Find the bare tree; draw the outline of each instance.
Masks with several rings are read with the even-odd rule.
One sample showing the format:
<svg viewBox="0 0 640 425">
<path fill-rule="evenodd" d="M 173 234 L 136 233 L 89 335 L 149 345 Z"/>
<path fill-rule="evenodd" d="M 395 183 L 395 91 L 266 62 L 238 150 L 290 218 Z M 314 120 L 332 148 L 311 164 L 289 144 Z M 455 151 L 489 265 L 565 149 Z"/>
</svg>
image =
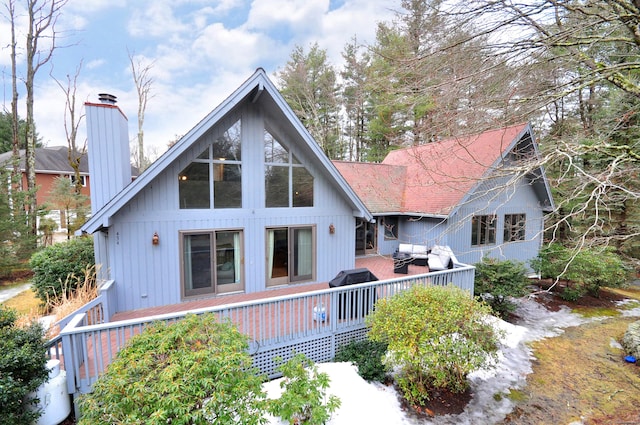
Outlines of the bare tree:
<svg viewBox="0 0 640 425">
<path fill-rule="evenodd" d="M 474 0 L 462 2 L 454 12 L 458 18 L 474 23 L 476 30 L 465 42 L 480 37 L 489 37 L 491 51 L 503 58 L 513 72 L 512 84 L 513 94 L 507 101 L 511 118 L 537 122 L 542 139 L 543 162 L 556 193 L 557 207 L 548 232 L 549 239 L 573 243 L 577 250 L 587 247 L 612 245 L 633 261 L 640 262 L 640 185 L 636 176 L 640 165 L 640 81 L 637 77 L 640 65 L 640 2 L 633 0 L 587 0 L 578 2 L 547 0 L 518 1 L 512 0 Z"/>
<path fill-rule="evenodd" d="M 11 192 L 14 194 L 18 192 L 20 188 L 21 179 L 20 164 L 20 155 L 19 150 L 20 148 L 19 133 L 18 100 L 17 79 L 17 60 L 15 28 L 16 13 L 14 0 L 9 0 L 6 4 L 11 30 L 11 39 L 10 43 L 11 51 L 11 68 L 12 90 L 11 111 L 12 119 L 11 123 L 12 135 L 12 163 L 11 184 L 12 188 Z M 14 202 L 13 208 L 18 208 L 19 206 L 17 202 Z"/>
<path fill-rule="evenodd" d="M 137 116 L 138 120 L 138 162 L 138 167 L 141 172 L 148 166 L 148 161 L 144 154 L 143 129 L 146 108 L 149 99 L 152 98 L 151 91 L 152 85 L 154 81 L 151 75 L 151 71 L 155 62 L 145 63 L 140 57 L 134 58 L 134 54 L 128 51 L 128 56 L 130 61 L 131 69 L 138 96 L 138 112 Z"/>
<path fill-rule="evenodd" d="M 86 139 L 80 145 L 77 139 L 79 126 L 84 118 L 84 114 L 78 112 L 76 95 L 77 87 L 77 82 L 82 66 L 82 59 L 75 71 L 74 76 L 66 74 L 66 83 L 64 84 L 51 75 L 65 95 L 65 102 L 64 125 L 68 148 L 68 161 L 74 173 L 74 189 L 77 194 L 81 194 L 82 184 L 80 170 L 80 164 L 82 156 L 86 154 Z"/>
<path fill-rule="evenodd" d="M 35 152 L 36 142 L 34 112 L 35 77 L 40 68 L 51 60 L 54 51 L 56 47 L 56 36 L 55 25 L 63 7 L 69 0 L 27 0 L 28 25 L 26 39 L 26 77 L 25 81 L 26 93 L 26 133 L 25 166 L 27 177 L 27 187 L 28 201 L 27 205 L 29 224 L 33 235 L 37 234 L 37 199 L 35 193 L 36 189 L 35 166 Z M 40 43 L 46 40 L 48 44 L 45 48 L 41 48 Z"/>
</svg>

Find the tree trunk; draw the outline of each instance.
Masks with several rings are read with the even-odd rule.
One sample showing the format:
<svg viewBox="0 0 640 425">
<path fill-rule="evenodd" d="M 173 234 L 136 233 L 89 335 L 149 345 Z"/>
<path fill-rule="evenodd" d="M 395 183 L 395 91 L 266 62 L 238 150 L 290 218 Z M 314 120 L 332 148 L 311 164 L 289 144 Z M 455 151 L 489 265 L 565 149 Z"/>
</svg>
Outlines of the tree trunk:
<svg viewBox="0 0 640 425">
<path fill-rule="evenodd" d="M 18 218 L 17 209 L 21 207 L 21 203 L 17 202 L 16 193 L 21 190 L 22 177 L 20 167 L 20 153 L 18 104 L 17 77 L 16 52 L 15 23 L 15 5 L 13 0 L 10 0 L 7 6 L 9 12 L 11 24 L 11 67 L 12 89 L 11 114 L 12 134 L 12 161 L 11 184 L 11 197 L 14 216 Z"/>
<path fill-rule="evenodd" d="M 37 47 L 37 38 L 34 37 L 34 12 L 35 0 L 30 0 L 29 5 L 29 27 L 27 35 L 26 48 L 27 58 L 26 62 L 27 68 L 27 72 L 25 84 L 27 93 L 26 100 L 25 157 L 25 168 L 27 183 L 26 202 L 27 214 L 27 218 L 32 235 L 37 235 L 37 225 L 36 221 L 37 209 L 35 168 L 35 148 L 36 144 L 34 128 L 34 87 L 35 69 L 33 64 Z"/>
</svg>

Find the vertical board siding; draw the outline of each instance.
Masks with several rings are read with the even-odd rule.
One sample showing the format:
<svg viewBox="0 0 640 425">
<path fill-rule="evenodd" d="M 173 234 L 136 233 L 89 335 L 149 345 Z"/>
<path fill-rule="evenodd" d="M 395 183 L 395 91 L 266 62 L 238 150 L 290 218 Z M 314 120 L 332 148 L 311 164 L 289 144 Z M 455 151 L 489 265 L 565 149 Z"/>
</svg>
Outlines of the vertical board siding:
<svg viewBox="0 0 640 425">
<path fill-rule="evenodd" d="M 128 123 L 126 118 L 116 106 L 104 104 L 86 104 L 87 134 L 94 154 L 89 155 L 89 168 L 91 175 L 90 184 L 92 196 L 91 206 L 93 214 L 104 206 L 120 191 L 131 182 L 131 173 L 129 149 L 129 142 L 127 132 Z"/>
<path fill-rule="evenodd" d="M 255 105 L 236 111 L 207 131 L 180 157 L 170 165 L 113 218 L 114 223 L 109 230 L 110 257 L 109 264 L 112 279 L 118 282 L 117 312 L 177 303 L 181 302 L 180 249 L 180 232 L 189 230 L 242 229 L 244 238 L 243 269 L 245 293 L 263 291 L 266 286 L 266 229 L 273 226 L 316 225 L 316 282 L 329 281 L 341 270 L 353 268 L 355 260 L 355 220 L 351 209 L 326 176 L 294 142 L 299 136 L 278 135 L 314 176 L 314 206 L 303 208 L 265 208 L 264 191 L 264 171 L 263 116 Z M 242 119 L 242 177 L 243 209 L 180 210 L 178 206 L 178 173 L 205 149 L 211 141 L 221 135 L 240 118 Z M 154 232 L 158 233 L 160 240 L 159 246 L 151 243 Z M 329 224 L 335 225 L 335 234 L 329 235 Z"/>
<path fill-rule="evenodd" d="M 536 257 L 541 244 L 544 225 L 544 214 L 539 205 L 539 199 L 533 187 L 524 178 L 514 182 L 505 177 L 483 181 L 478 187 L 473 196 L 466 200 L 448 219 L 427 217 L 399 217 L 398 241 L 385 241 L 382 228 L 378 223 L 378 253 L 385 255 L 392 254 L 400 243 L 420 244 L 429 247 L 436 245 L 450 245 L 460 263 L 474 264 L 482 260 L 485 255 L 500 259 L 510 259 L 528 264 L 529 260 Z M 484 215 L 496 214 L 496 244 L 471 247 L 471 220 L 474 215 Z M 503 239 L 504 219 L 505 214 L 522 214 L 526 214 L 526 229 L 525 240 L 505 243 Z"/>
<path fill-rule="evenodd" d="M 482 260 L 486 256 L 502 260 L 509 259 L 522 262 L 528 265 L 529 260 L 536 256 L 541 242 L 544 221 L 544 217 L 539 205 L 539 201 L 531 185 L 526 180 L 521 179 L 516 183 L 510 183 L 504 178 L 484 182 L 482 189 L 478 191 L 478 196 L 472 199 L 456 212 L 449 224 L 449 242 L 459 261 L 468 264 L 474 264 Z M 471 246 L 471 216 L 493 214 L 497 215 L 496 230 L 496 243 L 491 245 Z M 504 221 L 505 214 L 516 214 L 521 213 L 526 214 L 526 233 L 524 241 L 512 242 L 505 243 L 503 239 Z"/>
<path fill-rule="evenodd" d="M 402 238 L 400 238 L 401 242 L 423 245 L 430 247 L 437 245 L 448 245 L 448 236 L 446 220 L 424 217 L 420 218 L 409 218 L 401 221 Z"/>
</svg>

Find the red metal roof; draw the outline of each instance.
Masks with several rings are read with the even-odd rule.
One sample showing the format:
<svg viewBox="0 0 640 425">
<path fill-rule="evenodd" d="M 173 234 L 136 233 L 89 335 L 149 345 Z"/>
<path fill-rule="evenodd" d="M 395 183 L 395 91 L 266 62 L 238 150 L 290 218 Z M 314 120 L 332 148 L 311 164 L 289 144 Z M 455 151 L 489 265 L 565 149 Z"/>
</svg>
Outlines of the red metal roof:
<svg viewBox="0 0 640 425">
<path fill-rule="evenodd" d="M 459 137 L 418 146 L 401 149 L 390 152 L 381 164 L 367 163 L 333 162 L 338 169 L 372 213 L 399 212 L 411 214 L 447 215 L 461 202 L 463 198 L 507 151 L 526 128 L 527 123 L 506 128 L 488 131 L 478 135 Z"/>
</svg>

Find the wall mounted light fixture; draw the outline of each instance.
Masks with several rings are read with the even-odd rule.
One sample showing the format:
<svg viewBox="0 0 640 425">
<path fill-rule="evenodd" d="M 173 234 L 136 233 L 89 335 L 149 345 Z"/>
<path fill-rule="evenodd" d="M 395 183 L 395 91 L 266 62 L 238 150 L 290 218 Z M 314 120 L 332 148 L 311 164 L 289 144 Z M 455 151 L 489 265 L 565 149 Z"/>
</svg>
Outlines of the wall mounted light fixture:
<svg viewBox="0 0 640 425">
<path fill-rule="evenodd" d="M 159 236 L 157 232 L 154 232 L 152 239 L 152 244 L 155 245 L 159 245 Z"/>
<path fill-rule="evenodd" d="M 335 226 L 332 224 L 330 224 L 329 227 L 329 232 L 330 234 L 334 234 L 335 232 Z"/>
</svg>

